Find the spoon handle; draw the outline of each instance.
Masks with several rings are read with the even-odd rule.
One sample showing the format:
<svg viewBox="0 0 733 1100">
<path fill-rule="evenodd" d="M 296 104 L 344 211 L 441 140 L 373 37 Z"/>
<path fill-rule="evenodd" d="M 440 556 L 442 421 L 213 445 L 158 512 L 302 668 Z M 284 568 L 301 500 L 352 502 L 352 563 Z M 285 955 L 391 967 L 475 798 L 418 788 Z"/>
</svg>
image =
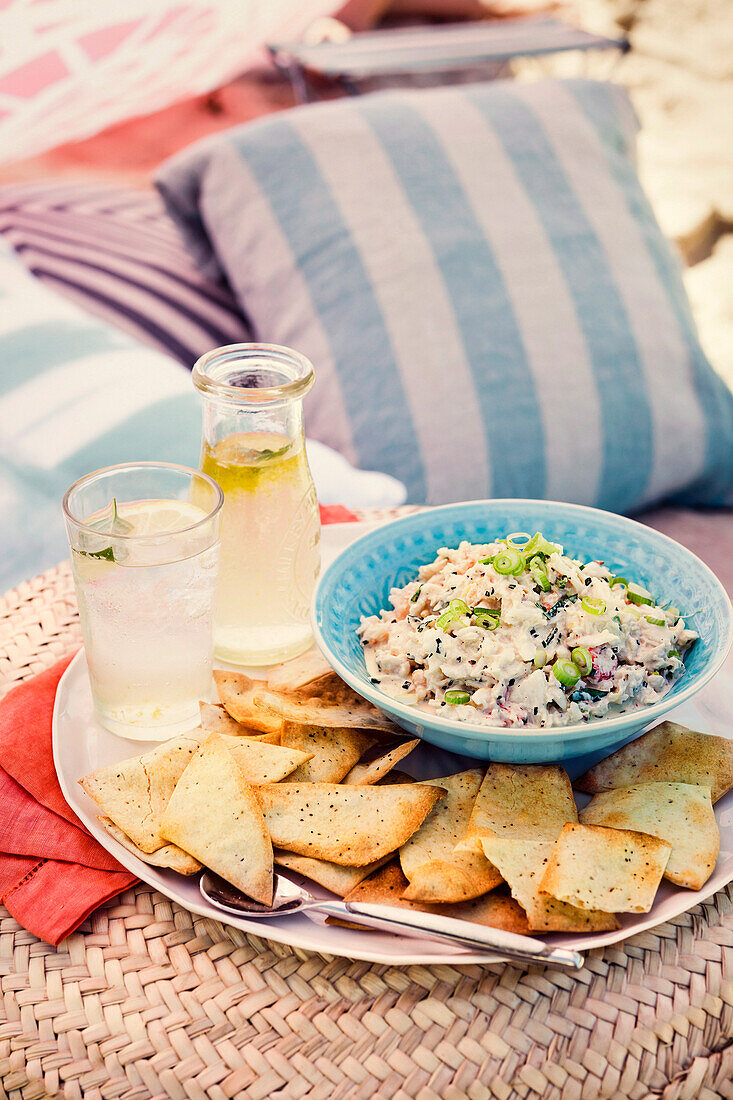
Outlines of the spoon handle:
<svg viewBox="0 0 733 1100">
<path fill-rule="evenodd" d="M 429 913 L 416 913 L 371 903 L 346 902 L 342 903 L 320 903 L 321 911 L 327 906 L 331 911 L 329 915 L 340 915 L 354 922 L 409 936 L 450 943 L 458 946 L 492 952 L 517 961 L 555 965 L 578 969 L 582 968 L 584 961 L 582 954 L 573 950 L 551 947 L 539 939 L 485 926 L 471 926 L 470 930 L 466 928 L 466 921 Z M 339 914 L 334 911 L 337 907 L 343 911 Z"/>
</svg>

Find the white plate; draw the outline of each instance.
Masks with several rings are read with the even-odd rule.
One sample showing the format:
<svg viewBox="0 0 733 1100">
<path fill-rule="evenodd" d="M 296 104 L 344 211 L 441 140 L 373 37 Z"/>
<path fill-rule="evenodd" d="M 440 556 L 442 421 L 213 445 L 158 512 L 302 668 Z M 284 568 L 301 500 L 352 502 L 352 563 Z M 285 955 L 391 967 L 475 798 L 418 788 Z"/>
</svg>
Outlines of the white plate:
<svg viewBox="0 0 733 1100">
<path fill-rule="evenodd" d="M 274 941 L 309 950 L 353 959 L 388 964 L 423 964 L 449 962 L 453 965 L 497 961 L 501 957 L 386 933 L 348 930 L 320 923 L 304 914 L 264 921 L 227 916 L 201 897 L 197 876 L 190 878 L 145 864 L 108 835 L 97 822 L 98 809 L 78 785 L 78 779 L 92 770 L 151 748 L 153 743 L 127 741 L 101 728 L 94 717 L 84 654 L 81 650 L 60 680 L 53 715 L 53 750 L 56 769 L 65 799 L 96 839 L 135 875 L 190 911 Z M 547 936 L 548 941 L 580 951 L 620 941 L 681 914 L 733 880 L 733 790 L 718 801 L 715 810 L 721 834 L 721 851 L 714 873 L 700 892 L 691 892 L 663 882 L 650 913 L 621 915 L 621 929 L 601 934 Z M 725 667 L 695 698 L 669 714 L 669 718 L 708 732 L 728 737 L 730 730 L 730 701 L 733 694 L 733 657 Z M 401 766 L 419 779 L 445 775 L 476 763 L 425 744 Z M 328 525 L 323 532 L 324 564 L 373 525 L 365 524 Z M 318 896 L 333 896 L 313 884 L 300 880 Z"/>
</svg>

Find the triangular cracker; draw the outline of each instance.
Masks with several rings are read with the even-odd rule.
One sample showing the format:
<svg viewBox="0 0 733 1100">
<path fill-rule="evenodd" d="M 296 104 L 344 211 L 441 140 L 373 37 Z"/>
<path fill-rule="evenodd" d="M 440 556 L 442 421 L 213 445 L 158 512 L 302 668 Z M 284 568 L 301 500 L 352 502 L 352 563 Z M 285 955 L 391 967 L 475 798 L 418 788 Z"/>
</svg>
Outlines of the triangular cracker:
<svg viewBox="0 0 733 1100">
<path fill-rule="evenodd" d="M 161 835 L 187 852 L 244 893 L 265 905 L 271 904 L 273 888 L 273 858 L 272 847 L 259 804 L 235 760 L 220 736 L 212 734 L 194 756 L 173 792 L 160 824 Z"/>
<path fill-rule="evenodd" d="M 289 782 L 319 782 L 338 783 L 345 777 L 367 749 L 374 744 L 375 737 L 361 730 L 341 727 L 310 725 L 284 720 L 280 737 L 282 746 L 300 750 L 310 756 L 308 762 L 303 764 L 289 776 Z"/>
<path fill-rule="evenodd" d="M 671 844 L 672 850 L 663 876 L 677 885 L 696 890 L 701 889 L 715 867 L 720 845 L 720 835 L 712 805 L 709 788 L 690 784 L 666 783 L 646 783 L 599 793 L 580 813 L 580 823 L 637 831 L 657 837 Z"/>
<path fill-rule="evenodd" d="M 555 839 L 566 822 L 577 821 L 577 812 L 569 778 L 564 770 L 556 765 L 519 765 L 492 763 L 488 768 L 475 802 L 466 836 L 458 845 L 460 851 L 482 851 L 481 841 L 484 836 L 510 835 L 515 838 L 526 837 L 535 840 L 540 836 Z"/>
<path fill-rule="evenodd" d="M 552 852 L 539 885 L 540 892 L 583 909 L 602 909 L 609 912 L 648 912 L 652 905 L 671 851 L 671 845 L 648 834 L 593 825 L 569 824 L 564 827 Z"/>
<path fill-rule="evenodd" d="M 409 883 L 404 895 L 405 899 L 433 903 L 456 903 L 476 898 L 497 886 L 503 878 L 496 868 L 490 864 L 483 853 L 455 850 L 456 845 L 466 832 L 475 800 L 483 778 L 482 770 L 474 769 L 449 776 L 427 781 L 444 789 L 447 794 L 433 808 L 420 827 L 400 849 L 400 863 Z"/>
<path fill-rule="evenodd" d="M 263 712 L 254 702 L 255 691 L 267 685 L 263 682 L 252 680 L 242 673 L 214 670 L 213 675 L 221 701 L 229 715 L 244 726 L 265 733 L 278 733 L 283 722 L 275 715 Z"/>
<path fill-rule="evenodd" d="M 670 721 L 665 721 L 615 752 L 591 768 L 574 783 L 576 789 L 593 794 L 606 790 L 648 782 L 676 782 L 694 784 L 710 788 L 713 804 L 733 786 L 733 740 L 702 733 Z"/>
<path fill-rule="evenodd" d="M 604 911 L 587 911 L 539 893 L 539 885 L 554 847 L 554 840 L 545 838 L 533 840 L 526 837 L 518 838 L 506 835 L 499 837 L 483 837 L 482 844 L 487 858 L 496 865 L 508 883 L 512 896 L 525 910 L 529 928 L 536 932 L 584 932 L 613 930 L 619 927 L 617 919 L 612 913 Z"/>
<path fill-rule="evenodd" d="M 360 866 L 375 861 L 394 851 L 412 835 L 443 792 L 440 788 L 421 784 L 358 787 L 321 783 L 277 783 L 254 788 L 274 845 L 296 853 L 349 866 Z"/>
<path fill-rule="evenodd" d="M 107 817 L 99 815 L 97 819 L 102 826 L 113 838 L 130 852 L 149 865 L 173 870 L 180 874 L 191 875 L 201 870 L 201 864 L 187 853 L 173 844 L 165 844 L 154 853 L 146 853 L 136 846 L 124 832 Z"/>
<path fill-rule="evenodd" d="M 143 852 L 153 853 L 163 846 L 158 830 L 161 815 L 180 777 L 205 735 L 199 730 L 188 735 L 175 738 L 147 752 L 99 769 L 78 780 L 85 792 L 97 805 Z"/>
</svg>

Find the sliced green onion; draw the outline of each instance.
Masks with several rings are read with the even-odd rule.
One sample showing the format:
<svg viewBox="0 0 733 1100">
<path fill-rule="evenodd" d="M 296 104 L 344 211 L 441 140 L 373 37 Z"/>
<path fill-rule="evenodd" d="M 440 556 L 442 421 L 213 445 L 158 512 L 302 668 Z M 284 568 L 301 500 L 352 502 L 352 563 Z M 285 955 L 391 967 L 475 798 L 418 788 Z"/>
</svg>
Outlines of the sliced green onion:
<svg viewBox="0 0 733 1100">
<path fill-rule="evenodd" d="M 675 621 L 680 618 L 680 610 L 674 606 L 670 606 L 667 610 L 667 614 L 672 617 L 673 621 Z"/>
<path fill-rule="evenodd" d="M 488 630 L 493 631 L 497 629 L 500 623 L 500 610 L 477 607 L 473 609 L 472 614 L 478 625 Z"/>
<path fill-rule="evenodd" d="M 665 619 L 656 618 L 650 615 L 645 615 L 644 617 L 649 624 L 657 626 L 663 626 L 667 624 Z"/>
<path fill-rule="evenodd" d="M 506 536 L 505 540 L 507 547 L 525 550 L 533 538 L 528 532 L 516 532 Z"/>
<path fill-rule="evenodd" d="M 539 648 L 536 652 L 533 661 L 534 668 L 540 669 L 545 666 L 547 659 L 547 653 L 543 648 Z"/>
<path fill-rule="evenodd" d="M 606 610 L 606 605 L 604 601 L 595 597 L 585 596 L 581 598 L 581 607 L 588 613 L 594 615 L 602 615 Z"/>
<path fill-rule="evenodd" d="M 492 565 L 494 560 L 493 557 L 487 557 L 487 558 L 479 560 L 479 564 L 488 565 Z"/>
<path fill-rule="evenodd" d="M 507 547 L 506 551 L 501 551 L 495 556 L 493 564 L 495 571 L 501 575 L 521 575 L 525 570 L 524 557 L 519 549 L 512 547 Z"/>
<path fill-rule="evenodd" d="M 582 675 L 586 675 L 591 672 L 593 665 L 591 654 L 586 647 L 574 647 L 571 652 L 571 657 L 573 662 L 579 669 Z"/>
<path fill-rule="evenodd" d="M 543 536 L 541 532 L 537 531 L 523 548 L 525 556 L 540 554 L 548 556 L 559 551 L 560 547 L 556 544 L 550 542 Z"/>
<path fill-rule="evenodd" d="M 642 589 L 637 586 L 629 585 L 627 588 L 627 599 L 632 603 L 636 605 L 643 605 L 654 606 L 654 600 L 650 598 L 646 590 Z"/>
<path fill-rule="evenodd" d="M 676 649 L 671 649 L 668 654 L 668 658 L 676 658 L 682 661 L 682 656 L 680 652 Z"/>
<path fill-rule="evenodd" d="M 466 692 L 458 690 L 450 690 L 445 693 L 444 698 L 445 702 L 451 705 L 463 705 L 470 702 L 470 695 Z"/>
<path fill-rule="evenodd" d="M 533 579 L 541 588 L 545 592 L 551 590 L 551 585 L 543 561 L 539 556 L 534 556 L 529 563 L 529 571 Z"/>
<path fill-rule="evenodd" d="M 419 586 L 418 588 L 411 598 L 411 602 L 417 602 L 417 601 L 419 597 L 423 586 Z"/>
<path fill-rule="evenodd" d="M 610 579 L 609 583 L 611 588 L 612 588 L 618 585 L 623 585 L 624 587 L 628 587 L 628 582 L 626 578 L 622 576 L 615 576 Z"/>
<path fill-rule="evenodd" d="M 470 613 L 468 605 L 462 599 L 456 599 L 450 601 L 447 609 L 438 618 L 435 625 L 440 629 L 444 629 L 454 621 Z"/>
<path fill-rule="evenodd" d="M 556 679 L 565 687 L 574 687 L 580 679 L 580 671 L 573 661 L 562 659 L 557 659 L 552 668 L 552 672 Z"/>
</svg>

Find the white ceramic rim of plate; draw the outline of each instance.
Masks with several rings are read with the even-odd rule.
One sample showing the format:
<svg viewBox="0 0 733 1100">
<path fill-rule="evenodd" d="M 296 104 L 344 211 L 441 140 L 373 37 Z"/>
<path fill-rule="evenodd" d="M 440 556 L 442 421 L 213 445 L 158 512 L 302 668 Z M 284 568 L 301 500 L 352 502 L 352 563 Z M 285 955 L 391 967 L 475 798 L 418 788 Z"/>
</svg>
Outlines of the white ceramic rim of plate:
<svg viewBox="0 0 733 1100">
<path fill-rule="evenodd" d="M 626 711 L 612 718 L 592 719 L 588 722 L 555 727 L 543 731 L 509 730 L 449 719 L 403 704 L 361 680 L 329 649 L 318 622 L 316 608 L 321 588 L 329 573 L 343 554 L 350 552 L 373 534 L 373 528 L 342 549 L 319 576 L 311 604 L 311 624 L 318 647 L 340 676 L 356 691 L 379 708 L 399 715 L 409 722 L 419 725 L 422 715 L 427 724 L 448 733 L 466 734 L 472 740 L 486 739 L 512 741 L 530 736 L 539 743 L 548 743 L 560 736 L 569 741 L 587 737 L 593 729 L 614 727 L 628 721 L 632 711 Z M 640 729 L 690 699 L 710 681 L 723 665 L 733 644 L 733 605 L 719 578 L 697 555 L 669 536 L 629 518 L 586 506 L 554 501 L 540 501 L 527 498 L 497 498 L 489 500 L 465 501 L 426 509 L 431 515 L 459 507 L 484 503 L 517 505 L 558 504 L 564 508 L 592 516 L 596 514 L 612 514 L 614 518 L 670 544 L 692 559 L 707 573 L 723 595 L 727 605 L 727 636 L 718 656 L 700 676 L 698 680 L 667 701 L 668 697 L 639 711 Z M 380 529 L 408 524 L 422 513 L 414 513 L 377 525 Z"/>
</svg>

